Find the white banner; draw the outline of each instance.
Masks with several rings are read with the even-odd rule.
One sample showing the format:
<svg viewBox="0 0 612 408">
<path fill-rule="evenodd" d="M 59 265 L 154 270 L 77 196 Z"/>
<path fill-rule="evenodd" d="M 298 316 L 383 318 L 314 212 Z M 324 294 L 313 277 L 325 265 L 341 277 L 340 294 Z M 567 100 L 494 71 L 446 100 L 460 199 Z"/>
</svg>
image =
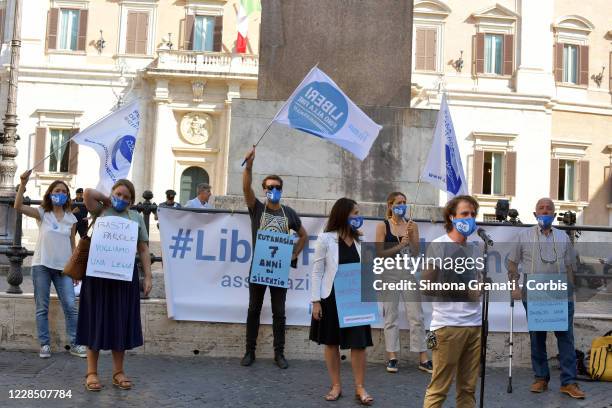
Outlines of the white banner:
<svg viewBox="0 0 612 408">
<path fill-rule="evenodd" d="M 128 281 L 132 281 L 138 235 L 138 223 L 118 216 L 107 216 L 98 218 L 93 228 L 86 274 L 86 276 Z"/>
<path fill-rule="evenodd" d="M 192 212 L 168 208 L 158 208 L 166 295 L 169 319 L 181 320 L 245 323 L 248 306 L 248 276 L 252 253 L 250 217 L 246 214 Z M 304 250 L 300 255 L 297 269 L 291 269 L 286 304 L 287 325 L 310 325 L 310 279 L 315 243 L 318 233 L 324 228 L 326 217 L 300 217 L 309 237 Z M 489 315 L 491 331 L 509 331 L 510 306 L 508 302 L 490 302 Z M 492 248 L 489 253 L 489 275 L 494 282 L 507 282 L 507 271 L 505 266 L 507 255 L 502 245 L 499 252 Z M 500 226 L 486 228 L 493 240 L 500 243 L 513 241 L 519 227 Z M 442 224 L 418 223 L 421 241 L 429 242 L 445 233 Z M 527 331 L 525 313 L 521 302 L 515 302 L 514 331 Z M 365 242 L 374 242 L 376 220 L 366 220 L 362 228 Z M 267 291 L 261 318 L 262 323 L 270 324 L 272 320 L 269 295 Z M 430 320 L 431 305 L 423 302 L 427 328 Z M 400 311 L 403 329 L 408 327 L 404 312 Z M 480 241 L 475 235 L 470 240 Z"/>
</svg>

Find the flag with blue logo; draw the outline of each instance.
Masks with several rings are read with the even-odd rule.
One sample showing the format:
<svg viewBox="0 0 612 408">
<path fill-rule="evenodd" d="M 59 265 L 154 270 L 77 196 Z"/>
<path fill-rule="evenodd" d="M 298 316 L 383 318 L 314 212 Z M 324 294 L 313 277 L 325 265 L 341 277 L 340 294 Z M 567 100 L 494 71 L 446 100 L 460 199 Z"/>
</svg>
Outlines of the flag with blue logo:
<svg viewBox="0 0 612 408">
<path fill-rule="evenodd" d="M 325 139 L 347 150 L 361 160 L 366 158 L 382 127 L 369 118 L 364 112 L 355 105 L 329 77 L 315 66 L 303 80 L 274 118 L 273 122 L 280 123 Z"/>
<path fill-rule="evenodd" d="M 72 140 L 78 144 L 88 146 L 94 149 L 100 158 L 99 181 L 96 189 L 108 194 L 116 181 L 127 177 L 131 167 L 135 145 L 138 135 L 140 120 L 140 108 L 139 99 L 124 106 L 75 135 Z"/>
<path fill-rule="evenodd" d="M 449 199 L 455 196 L 460 195 L 468 194 L 468 189 L 455 132 L 445 94 L 442 99 L 440 109 L 438 113 L 434 133 L 434 139 L 423 172 L 421 176 L 421 180 L 426 181 L 440 189 L 447 192 Z"/>
</svg>

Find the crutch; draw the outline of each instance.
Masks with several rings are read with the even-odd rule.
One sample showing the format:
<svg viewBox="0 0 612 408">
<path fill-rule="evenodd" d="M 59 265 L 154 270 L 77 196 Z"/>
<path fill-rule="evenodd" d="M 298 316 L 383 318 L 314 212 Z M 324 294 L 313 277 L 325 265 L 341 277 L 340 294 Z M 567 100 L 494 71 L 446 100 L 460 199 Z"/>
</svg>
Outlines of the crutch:
<svg viewBox="0 0 612 408">
<path fill-rule="evenodd" d="M 507 393 L 512 393 L 512 370 L 513 348 L 513 326 L 514 304 L 514 300 L 510 294 L 510 321 L 509 344 L 509 364 Z"/>
</svg>

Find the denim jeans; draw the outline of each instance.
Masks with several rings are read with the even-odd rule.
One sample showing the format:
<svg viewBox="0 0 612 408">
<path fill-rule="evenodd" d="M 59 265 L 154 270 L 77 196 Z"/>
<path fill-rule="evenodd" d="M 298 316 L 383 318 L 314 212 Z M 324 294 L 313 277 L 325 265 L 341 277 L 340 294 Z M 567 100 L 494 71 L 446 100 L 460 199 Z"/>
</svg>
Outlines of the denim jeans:
<svg viewBox="0 0 612 408">
<path fill-rule="evenodd" d="M 557 339 L 561 372 L 560 377 L 562 387 L 575 382 L 577 373 L 575 348 L 574 343 L 573 326 L 574 306 L 574 302 L 568 302 L 568 331 L 555 331 L 554 333 Z M 531 355 L 532 367 L 536 379 L 542 379 L 548 382 L 550 377 L 546 347 L 546 342 L 547 332 L 541 331 L 530 331 Z M 527 303 L 523 301 L 526 312 L 527 312 Z"/>
<path fill-rule="evenodd" d="M 62 271 L 49 268 L 42 265 L 36 265 L 32 267 L 32 275 L 34 290 L 34 294 L 36 309 L 36 322 L 39 341 L 41 345 L 50 345 L 48 316 L 51 282 L 53 282 L 64 313 L 66 328 L 66 333 L 71 345 L 75 342 L 78 313 L 75 302 L 75 297 L 72 279 L 61 273 Z"/>
</svg>

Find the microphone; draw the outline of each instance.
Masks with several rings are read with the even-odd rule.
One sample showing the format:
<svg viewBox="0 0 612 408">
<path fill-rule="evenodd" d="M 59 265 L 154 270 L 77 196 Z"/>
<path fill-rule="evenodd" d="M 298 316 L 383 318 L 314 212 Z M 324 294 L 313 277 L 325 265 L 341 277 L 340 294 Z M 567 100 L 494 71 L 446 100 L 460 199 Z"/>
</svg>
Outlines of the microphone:
<svg viewBox="0 0 612 408">
<path fill-rule="evenodd" d="M 477 231 L 478 236 L 484 241 L 486 245 L 491 246 L 495 245 L 493 241 L 483 228 L 478 228 Z"/>
</svg>

